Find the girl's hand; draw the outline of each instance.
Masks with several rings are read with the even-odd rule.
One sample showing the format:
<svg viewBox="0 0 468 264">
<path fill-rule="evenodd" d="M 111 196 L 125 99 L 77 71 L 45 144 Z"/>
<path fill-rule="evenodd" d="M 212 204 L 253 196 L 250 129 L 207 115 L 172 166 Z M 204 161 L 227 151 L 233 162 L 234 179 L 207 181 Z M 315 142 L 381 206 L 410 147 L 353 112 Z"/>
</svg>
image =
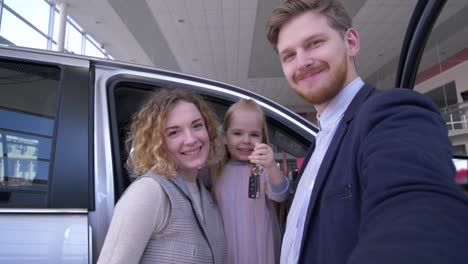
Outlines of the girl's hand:
<svg viewBox="0 0 468 264">
<path fill-rule="evenodd" d="M 269 169 L 276 165 L 276 163 L 273 157 L 273 152 L 270 146 L 266 144 L 260 143 L 255 143 L 254 149 L 251 155 L 248 157 L 251 163 L 258 164 L 262 165 L 265 169 Z"/>
</svg>

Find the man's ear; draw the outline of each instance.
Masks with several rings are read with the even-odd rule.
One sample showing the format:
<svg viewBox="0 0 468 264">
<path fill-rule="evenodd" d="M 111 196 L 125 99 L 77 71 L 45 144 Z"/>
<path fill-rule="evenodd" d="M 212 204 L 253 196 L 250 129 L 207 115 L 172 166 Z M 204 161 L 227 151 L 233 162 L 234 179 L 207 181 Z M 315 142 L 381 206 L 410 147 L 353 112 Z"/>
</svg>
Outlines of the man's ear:
<svg viewBox="0 0 468 264">
<path fill-rule="evenodd" d="M 348 51 L 348 55 L 351 57 L 355 57 L 358 53 L 360 48 L 360 44 L 359 35 L 358 31 L 354 28 L 349 28 L 345 33 L 344 37 Z"/>
</svg>

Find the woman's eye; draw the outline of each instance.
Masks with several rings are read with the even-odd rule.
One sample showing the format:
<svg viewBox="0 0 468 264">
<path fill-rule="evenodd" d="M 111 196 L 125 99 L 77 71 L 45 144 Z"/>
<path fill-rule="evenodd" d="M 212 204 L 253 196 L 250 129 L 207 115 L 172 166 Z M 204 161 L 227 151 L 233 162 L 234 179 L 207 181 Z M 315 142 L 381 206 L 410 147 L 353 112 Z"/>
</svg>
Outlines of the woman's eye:
<svg viewBox="0 0 468 264">
<path fill-rule="evenodd" d="M 193 125 L 193 128 L 199 129 L 204 127 L 204 124 L 202 123 L 197 123 Z"/>
<path fill-rule="evenodd" d="M 168 137 L 172 137 L 178 135 L 179 133 L 179 131 L 175 130 L 167 132 L 167 134 L 166 134 Z"/>
</svg>

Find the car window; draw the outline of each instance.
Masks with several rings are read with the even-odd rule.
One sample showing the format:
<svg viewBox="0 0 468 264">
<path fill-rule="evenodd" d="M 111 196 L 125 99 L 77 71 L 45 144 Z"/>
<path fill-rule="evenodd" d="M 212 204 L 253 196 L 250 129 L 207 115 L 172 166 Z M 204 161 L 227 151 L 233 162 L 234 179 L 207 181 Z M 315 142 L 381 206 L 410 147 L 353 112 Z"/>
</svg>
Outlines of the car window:
<svg viewBox="0 0 468 264">
<path fill-rule="evenodd" d="M 0 150 L 1 155 L 0 160 L 0 207 L 6 208 L 17 207 L 47 207 L 50 176 L 50 170 L 52 163 L 51 157 L 56 114 L 60 70 L 55 67 L 1 60 L 0 65 Z"/>
<path fill-rule="evenodd" d="M 427 42 L 421 61 L 415 83 L 415 90 L 429 96 L 436 104 L 443 114 L 446 122 L 455 155 L 467 155 L 468 133 L 468 122 L 467 117 L 468 103 L 468 74 L 468 40 L 466 36 L 468 33 L 468 20 L 466 14 L 468 10 L 468 2 L 464 1 L 447 1 L 435 24 Z"/>
<path fill-rule="evenodd" d="M 428 39 L 418 70 L 415 82 L 415 90 L 430 97 L 439 108 L 445 120 L 448 130 L 449 137 L 452 143 L 454 157 L 454 162 L 457 172 L 455 179 L 459 184 L 466 186 L 466 173 L 467 171 L 466 158 L 468 147 L 468 43 L 466 36 L 468 33 L 468 18 L 465 13 L 468 12 L 468 1 L 447 1 L 436 22 Z"/>
<path fill-rule="evenodd" d="M 400 58 L 400 54 L 408 24 L 418 0 L 409 0 L 396 3 L 392 1 L 343 1 L 344 5 L 353 17 L 353 23 L 359 32 L 360 38 L 360 48 L 359 53 L 356 58 L 356 65 L 359 73 L 364 80 L 374 85 L 379 89 L 388 89 L 394 87 L 397 69 Z"/>
<path fill-rule="evenodd" d="M 150 92 L 159 87 L 152 85 L 146 85 L 128 82 L 117 84 L 114 89 L 110 92 L 112 98 L 110 98 L 111 105 L 111 122 L 115 127 L 110 131 L 118 131 L 118 134 L 112 136 L 114 142 L 113 146 L 114 158 L 119 164 L 115 166 L 121 174 L 114 182 L 122 184 L 122 188 L 116 187 L 116 200 L 128 185 L 130 181 L 124 165 L 126 158 L 126 152 L 124 144 L 132 114 L 136 112 L 141 104 L 147 97 Z M 297 170 L 311 143 L 310 140 L 305 138 L 295 131 L 294 128 L 289 127 L 280 120 L 271 116 L 266 108 L 265 110 L 269 133 L 269 137 L 274 153 L 275 160 L 280 168 L 284 173 L 291 180 L 292 186 L 295 186 L 294 180 L 296 180 Z M 217 95 L 201 94 L 215 112 L 220 122 L 229 107 L 235 101 L 225 98 L 221 95 Z"/>
</svg>

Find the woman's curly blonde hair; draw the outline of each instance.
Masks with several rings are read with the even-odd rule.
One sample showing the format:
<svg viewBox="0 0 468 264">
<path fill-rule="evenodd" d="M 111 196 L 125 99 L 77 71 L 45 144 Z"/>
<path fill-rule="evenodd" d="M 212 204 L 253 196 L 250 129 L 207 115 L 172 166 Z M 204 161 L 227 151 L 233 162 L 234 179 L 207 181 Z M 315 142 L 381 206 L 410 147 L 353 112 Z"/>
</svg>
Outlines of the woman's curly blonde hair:
<svg viewBox="0 0 468 264">
<path fill-rule="evenodd" d="M 133 115 L 128 138 L 126 140 L 126 147 L 128 155 L 127 164 L 127 168 L 130 173 L 131 177 L 137 177 L 149 172 L 151 172 L 168 177 L 174 177 L 176 173 L 175 165 L 172 161 L 167 159 L 167 155 L 164 142 L 163 129 L 165 119 L 168 113 L 177 102 L 183 101 L 193 103 L 199 110 L 203 118 L 208 133 L 210 144 L 210 149 L 208 161 L 212 160 L 216 155 L 221 147 L 220 141 L 218 137 L 217 128 L 219 123 L 214 113 L 200 96 L 194 93 L 185 90 L 173 89 L 164 89 L 155 91 L 134 115 Z"/>
</svg>

